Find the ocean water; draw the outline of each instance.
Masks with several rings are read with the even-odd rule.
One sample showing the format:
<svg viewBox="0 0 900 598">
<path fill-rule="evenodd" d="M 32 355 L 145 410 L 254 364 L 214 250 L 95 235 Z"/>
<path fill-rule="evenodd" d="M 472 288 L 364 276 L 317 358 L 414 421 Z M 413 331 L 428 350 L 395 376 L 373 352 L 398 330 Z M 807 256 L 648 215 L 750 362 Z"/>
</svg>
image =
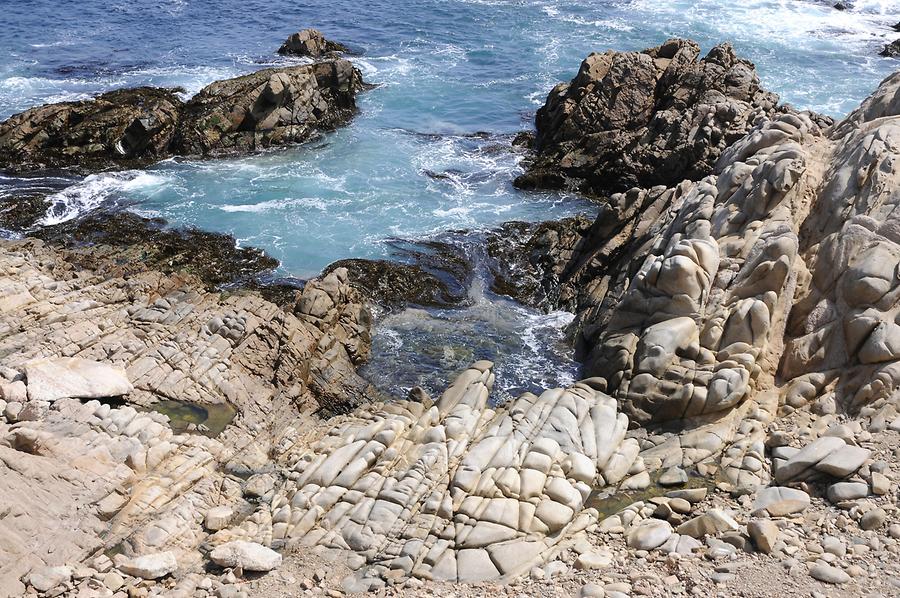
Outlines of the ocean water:
<svg viewBox="0 0 900 598">
<path fill-rule="evenodd" d="M 50 191 L 54 203 L 44 222 L 61 222 L 100 206 L 117 205 L 180 223 L 233 234 L 241 244 L 260 246 L 281 261 L 283 273 L 307 278 L 338 258 L 388 256 L 390 240 L 443 236 L 447 231 L 484 229 L 508 220 L 541 220 L 594 210 L 585 200 L 555 193 L 521 193 L 510 186 L 522 158 L 507 146 L 514 133 L 531 127 L 534 114 L 555 82 L 572 78 L 585 54 L 610 48 L 639 50 L 674 36 L 694 37 L 705 50 L 722 41 L 732 41 L 739 53 L 755 62 L 765 85 L 793 104 L 839 116 L 850 110 L 900 63 L 876 55 L 881 46 L 900 35 L 888 27 L 900 20 L 900 0 L 856 0 L 846 12 L 814 0 L 404 0 L 304 2 L 281 0 L 0 0 L 4 26 L 0 30 L 0 119 L 39 103 L 85 98 L 108 89 L 137 85 L 180 86 L 186 98 L 212 81 L 270 66 L 297 62 L 273 53 L 289 33 L 312 25 L 352 48 L 365 79 L 379 86 L 359 96 L 360 113 L 350 126 L 302 146 L 243 158 L 212 161 L 169 160 L 144 170 L 79 177 L 0 177 L 0 195 L 33 190 Z M 577 366 L 560 347 L 564 314 L 538 315 L 483 292 L 484 280 L 477 276 L 469 308 L 455 311 L 415 310 L 381 319 L 375 341 L 376 361 L 368 367 L 399 393 L 417 380 L 429 384 L 459 365 L 455 350 L 465 336 L 504 339 L 475 351 L 517 372 L 502 389 L 520 389 L 529 378 L 543 385 L 564 382 L 577 374 Z M 423 353 L 452 357 L 427 361 Z"/>
</svg>

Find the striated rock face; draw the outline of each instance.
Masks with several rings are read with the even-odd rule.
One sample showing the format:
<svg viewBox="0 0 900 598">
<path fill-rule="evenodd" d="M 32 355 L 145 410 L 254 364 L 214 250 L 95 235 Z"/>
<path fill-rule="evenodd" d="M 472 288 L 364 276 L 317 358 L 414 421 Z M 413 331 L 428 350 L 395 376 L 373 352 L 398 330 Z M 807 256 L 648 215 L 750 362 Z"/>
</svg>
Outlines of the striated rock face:
<svg viewBox="0 0 900 598">
<path fill-rule="evenodd" d="M 589 229 L 578 222 L 549 237 L 541 231 L 525 243 L 538 251 L 519 266 L 548 289 L 538 300 L 577 311 L 576 325 L 587 375 L 600 376 L 634 423 L 663 422 L 729 411 L 746 402 L 801 407 L 815 401 L 820 409 L 876 407 L 895 395 L 900 381 L 900 332 L 895 321 L 900 241 L 893 232 L 900 177 L 897 170 L 900 124 L 900 73 L 885 80 L 878 91 L 842 122 L 823 130 L 812 115 L 787 113 L 759 121 L 750 133 L 722 153 L 710 177 L 669 188 L 636 189 L 612 196 Z M 754 424 L 743 422 L 743 435 L 752 439 Z"/>
<path fill-rule="evenodd" d="M 774 114 L 778 97 L 762 89 L 753 64 L 737 57 L 729 44 L 718 45 L 700 60 L 700 47 L 690 40 L 673 39 L 658 47 L 638 52 L 608 52 L 588 55 L 571 83 L 556 85 L 536 117 L 535 155 L 526 173 L 516 179 L 516 185 L 523 188 L 574 188 L 597 194 L 626 190 L 635 186 L 673 185 L 684 179 L 696 180 L 711 173 L 722 151 L 748 131 L 758 118 Z"/>
<path fill-rule="evenodd" d="M 489 362 L 478 362 L 461 374 L 437 401 L 378 403 L 360 410 L 309 447 L 294 447 L 283 456 L 298 475 L 277 491 L 271 514 L 274 538 L 292 539 L 303 546 L 326 546 L 350 550 L 365 556 L 371 567 L 360 572 L 354 591 L 370 587 L 391 570 L 428 579 L 474 582 L 516 576 L 557 553 L 562 542 L 597 521 L 597 510 L 585 507 L 592 490 L 634 477 L 643 471 L 637 440 L 626 440 L 627 418 L 617 412 L 615 401 L 585 381 L 567 389 L 548 390 L 539 396 L 526 394 L 496 411 L 487 405 L 494 377 Z M 253 539 L 253 526 L 242 525 L 215 533 L 212 543 Z"/>
<path fill-rule="evenodd" d="M 140 167 L 175 154 L 209 156 L 250 152 L 265 148 L 304 141 L 317 133 L 345 124 L 355 112 L 355 95 L 362 87 L 361 74 L 347 60 L 336 60 L 308 65 L 265 70 L 211 84 L 185 104 L 171 90 L 148 88 L 125 89 L 106 93 L 92 100 L 45 105 L 17 114 L 0 124 L 0 168 L 18 171 L 57 167 L 86 172 L 117 168 Z"/>
<path fill-rule="evenodd" d="M 183 103 L 172 90 L 143 87 L 109 92 L 90 100 L 53 104 L 36 107 L 11 117 L 0 125 L 0 167 L 23 171 L 42 168 L 75 167 L 86 171 L 107 169 L 112 166 L 125 167 L 138 167 L 167 157 Z"/>
<path fill-rule="evenodd" d="M 335 60 L 310 65 L 264 70 L 247 75 L 214 83 L 204 88 L 185 105 L 172 148 L 175 153 L 190 155 L 219 155 L 248 152 L 275 146 L 304 141 L 319 132 L 329 130 L 346 123 L 356 111 L 354 98 L 362 83 L 360 73 L 347 60 Z"/>
<path fill-rule="evenodd" d="M 315 58 L 332 53 L 339 53 L 346 52 L 347 48 L 342 44 L 326 39 L 321 32 L 315 29 L 305 29 L 290 35 L 278 50 L 279 54 L 286 55 L 305 56 Z"/>
<path fill-rule="evenodd" d="M 250 293 L 234 293 L 226 296 L 200 291 L 190 278 L 132 271 L 126 279 L 113 277 L 114 268 L 82 271 L 67 261 L 68 253 L 46 248 L 38 241 L 0 242 L 0 246 L 0 407 L 0 482 L 3 510 L 15 515 L 0 520 L 0 594 L 17 595 L 17 579 L 30 570 L 84 561 L 121 542 L 129 560 L 116 564 L 124 574 L 155 577 L 174 572 L 175 556 L 166 557 L 165 566 L 137 566 L 160 552 L 175 551 L 180 569 L 189 569 L 193 560 L 181 557 L 203 539 L 195 513 L 201 504 L 212 508 L 222 496 L 225 470 L 246 475 L 267 466 L 266 454 L 280 431 L 309 411 L 346 411 L 372 392 L 353 367 L 368 356 L 369 318 L 341 269 L 307 284 L 290 313 Z M 185 402 L 211 409 L 228 402 L 240 415 L 217 439 L 191 434 L 174 434 L 161 414 L 143 411 L 163 399 Z M 128 403 L 116 406 L 62 397 L 123 394 Z M 61 380 L 47 393 L 53 367 Z"/>
</svg>

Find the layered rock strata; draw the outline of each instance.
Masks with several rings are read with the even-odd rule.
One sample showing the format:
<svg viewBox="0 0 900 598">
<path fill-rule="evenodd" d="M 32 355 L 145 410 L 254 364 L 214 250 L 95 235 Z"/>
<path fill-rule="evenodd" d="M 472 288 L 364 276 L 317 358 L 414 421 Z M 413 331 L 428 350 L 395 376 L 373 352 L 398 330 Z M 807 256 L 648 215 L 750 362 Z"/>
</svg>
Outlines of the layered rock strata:
<svg viewBox="0 0 900 598">
<path fill-rule="evenodd" d="M 103 94 L 91 100 L 46 105 L 27 110 L 0 123 L 0 168 L 17 171 L 53 168 L 65 168 L 83 172 L 120 168 L 140 167 L 173 155 L 213 156 L 249 152 L 269 147 L 304 141 L 315 134 L 345 124 L 355 112 L 355 95 L 362 85 L 360 73 L 347 60 L 335 60 L 306 65 L 265 70 L 210 84 L 185 103 L 172 90 L 151 88 L 124 89 Z"/>
</svg>

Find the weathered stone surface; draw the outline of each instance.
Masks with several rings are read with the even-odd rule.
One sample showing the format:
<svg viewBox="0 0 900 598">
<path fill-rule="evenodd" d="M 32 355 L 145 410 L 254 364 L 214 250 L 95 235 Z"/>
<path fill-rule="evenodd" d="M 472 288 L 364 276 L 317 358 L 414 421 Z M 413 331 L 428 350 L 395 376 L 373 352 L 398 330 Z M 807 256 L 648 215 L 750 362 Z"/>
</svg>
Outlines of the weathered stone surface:
<svg viewBox="0 0 900 598">
<path fill-rule="evenodd" d="M 754 519 L 748 523 L 747 528 L 749 534 L 754 544 L 759 551 L 767 554 L 772 552 L 780 536 L 780 531 L 777 525 L 772 520 L 764 519 Z"/>
<path fill-rule="evenodd" d="M 101 170 L 113 167 L 136 167 L 167 157 L 183 103 L 172 90 L 141 87 L 108 92 L 90 100 L 45 105 L 17 114 L 0 124 L 0 166 L 8 169 L 23 170 L 59 167 L 71 167 L 84 171 Z"/>
<path fill-rule="evenodd" d="M 650 550 L 658 547 L 664 544 L 673 533 L 672 526 L 666 521 L 655 519 L 646 519 L 626 532 L 626 541 L 629 547 L 641 550 Z"/>
<path fill-rule="evenodd" d="M 304 141 L 315 135 L 346 123 L 356 111 L 355 94 L 363 87 L 360 73 L 346 60 L 339 59 L 314 64 L 264 70 L 211 84 L 185 103 L 171 90 L 142 87 L 109 92 L 90 100 L 44 105 L 15 115 L 0 124 L 0 168 L 18 171 L 52 168 L 67 168 L 83 172 L 142 166 L 176 154 L 212 156 L 256 151 L 265 148 Z"/>
<path fill-rule="evenodd" d="M 149 554 L 125 560 L 117 567 L 126 574 L 145 579 L 158 579 L 174 572 L 178 567 L 177 559 L 174 553 L 169 551 L 159 553 Z"/>
<path fill-rule="evenodd" d="M 356 111 L 354 96 L 362 85 L 360 73 L 347 60 L 335 60 L 307 65 L 264 70 L 231 79 L 215 82 L 201 90 L 184 106 L 172 144 L 172 151 L 179 154 L 215 156 L 256 151 L 265 148 L 304 141 L 315 135 L 346 123 Z"/>
<path fill-rule="evenodd" d="M 128 394 L 133 388 L 123 368 L 81 358 L 58 358 L 36 360 L 26 363 L 24 367 L 27 381 L 28 398 L 33 401 L 54 401 L 61 398 L 75 398 L 88 399 L 93 398 L 116 397 Z"/>
<path fill-rule="evenodd" d="M 700 47 L 692 41 L 672 39 L 660 46 L 639 52 L 608 52 L 587 56 L 577 75 L 569 84 L 557 84 L 536 116 L 535 156 L 527 172 L 516 180 L 517 185 L 524 188 L 573 186 L 596 193 L 623 191 L 635 186 L 674 185 L 686 178 L 696 180 L 710 174 L 723 149 L 747 133 L 758 118 L 773 114 L 778 97 L 763 90 L 752 63 L 738 58 L 729 44 L 718 45 L 699 61 Z"/>
<path fill-rule="evenodd" d="M 210 558 L 213 562 L 222 567 L 239 567 L 246 571 L 265 572 L 270 571 L 281 565 L 282 557 L 279 553 L 257 543 L 238 540 L 226 543 L 215 547 L 210 553 Z"/>
<path fill-rule="evenodd" d="M 315 29 L 304 29 L 289 36 L 278 50 L 278 54 L 289 55 L 304 56 L 314 58 L 318 58 L 330 53 L 339 53 L 346 52 L 347 48 L 342 44 L 326 39 L 321 32 Z"/>
<path fill-rule="evenodd" d="M 826 583 L 838 585 L 848 583 L 851 578 L 846 572 L 838 568 L 819 561 L 814 564 L 810 570 L 810 574 L 813 578 Z"/>
<path fill-rule="evenodd" d="M 758 514 L 763 511 L 774 517 L 778 517 L 800 512 L 806 509 L 810 504 L 810 496 L 802 490 L 785 487 L 773 486 L 760 490 L 753 504 L 753 512 Z"/>
</svg>

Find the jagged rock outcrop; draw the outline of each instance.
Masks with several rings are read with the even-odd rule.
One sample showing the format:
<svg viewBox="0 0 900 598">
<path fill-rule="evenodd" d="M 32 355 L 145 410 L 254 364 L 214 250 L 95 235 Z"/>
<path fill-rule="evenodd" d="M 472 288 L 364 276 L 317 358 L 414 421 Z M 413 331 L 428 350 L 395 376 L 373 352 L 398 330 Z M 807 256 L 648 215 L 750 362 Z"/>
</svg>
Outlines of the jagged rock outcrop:
<svg viewBox="0 0 900 598">
<path fill-rule="evenodd" d="M 641 52 L 609 52 L 588 55 L 572 82 L 556 85 L 537 114 L 534 154 L 525 174 L 516 178 L 516 185 L 523 188 L 574 188 L 595 194 L 623 191 L 636 186 L 673 185 L 684 179 L 696 180 L 710 174 L 722 151 L 748 131 L 760 117 L 773 115 L 779 98 L 762 88 L 752 62 L 738 58 L 730 44 L 720 44 L 699 61 L 700 47 L 690 40 L 675 39 Z"/>
<path fill-rule="evenodd" d="M 345 124 L 355 112 L 355 95 L 362 87 L 361 74 L 346 60 L 334 60 L 307 65 L 266 70 L 210 84 L 185 104 L 172 90 L 145 87 L 108 92 L 90 100 L 45 105 L 27 110 L 0 123 L 0 168 L 17 171 L 51 168 L 66 168 L 81 172 L 140 167 L 173 155 L 214 156 L 255 151 L 259 149 L 303 141 L 318 133 Z"/>
<path fill-rule="evenodd" d="M 184 106 L 172 148 L 178 154 L 211 156 L 254 151 L 270 147 L 303 141 L 317 133 L 335 128 L 349 121 L 356 110 L 354 97 L 362 84 L 360 73 L 347 60 L 336 60 L 309 65 L 263 70 L 240 77 L 216 82 L 204 88 Z"/>
<path fill-rule="evenodd" d="M 73 167 L 86 171 L 107 169 L 113 165 L 126 168 L 142 166 L 170 155 L 170 146 L 183 104 L 174 90 L 141 87 L 107 92 L 91 100 L 52 104 L 36 107 L 11 117 L 0 124 L 0 168 L 23 171 L 46 168 Z"/>
<path fill-rule="evenodd" d="M 278 54 L 287 55 L 304 56 L 314 58 L 318 58 L 328 54 L 347 52 L 347 48 L 342 44 L 326 39 L 322 33 L 315 29 L 304 29 L 289 36 L 278 50 Z"/>
<path fill-rule="evenodd" d="M 751 132 L 723 152 L 710 177 L 669 188 L 636 189 L 611 196 L 590 228 L 576 222 L 549 236 L 544 228 L 526 242 L 519 268 L 529 273 L 522 297 L 536 282 L 544 289 L 537 298 L 547 306 L 572 308 L 578 315 L 575 325 L 587 375 L 602 377 L 633 423 L 667 422 L 726 413 L 741 405 L 752 413 L 769 415 L 740 422 L 743 449 L 734 449 L 732 481 L 765 481 L 761 430 L 780 405 L 793 409 L 811 405 L 823 412 L 888 409 L 900 383 L 900 353 L 894 336 L 900 251 L 894 230 L 900 175 L 897 168 L 900 127 L 900 76 L 886 78 L 879 90 L 841 123 L 823 129 L 815 115 L 786 112 L 758 122 Z M 506 243 L 502 256 L 516 255 L 516 248 Z"/>
</svg>

